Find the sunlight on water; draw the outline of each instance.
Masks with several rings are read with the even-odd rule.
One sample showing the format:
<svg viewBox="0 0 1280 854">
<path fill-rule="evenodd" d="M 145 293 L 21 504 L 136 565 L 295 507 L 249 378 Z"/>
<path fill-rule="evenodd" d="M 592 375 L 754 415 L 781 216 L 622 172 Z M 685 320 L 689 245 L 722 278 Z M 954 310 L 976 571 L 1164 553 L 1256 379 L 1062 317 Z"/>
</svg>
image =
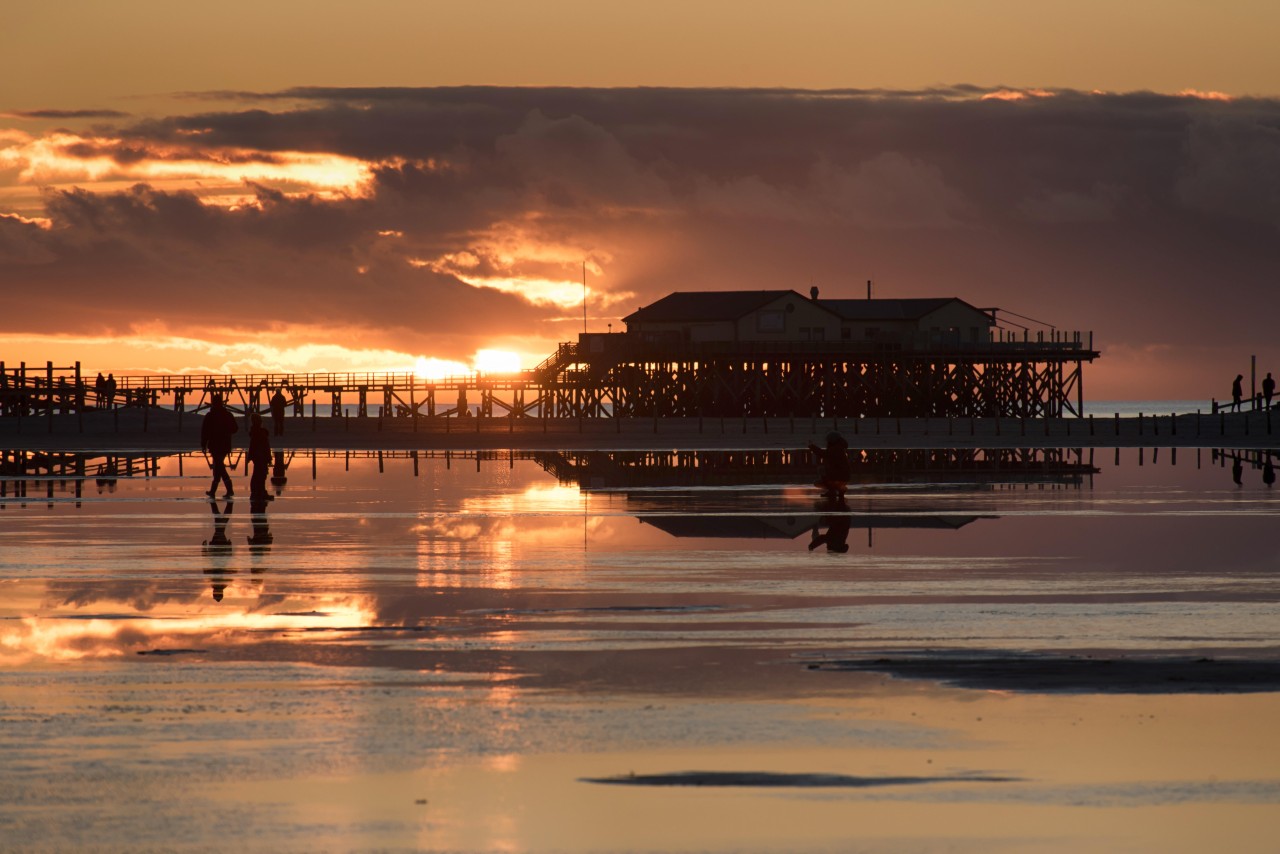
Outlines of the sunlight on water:
<svg viewBox="0 0 1280 854">
<path fill-rule="evenodd" d="M 1264 455 L 1184 450 L 1178 460 L 1108 450 L 985 460 L 921 451 L 865 464 L 842 504 L 816 497 L 808 462 L 780 456 L 735 469 L 727 459 L 554 453 L 407 455 L 327 452 L 279 456 L 268 502 L 206 500 L 207 470 L 200 456 L 158 457 L 152 475 L 121 476 L 131 465 L 103 457 L 0 475 L 0 746 L 9 758 L 0 785 L 0 832 L 23 850 L 137 850 L 189 838 L 192 849 L 424 848 L 536 850 L 846 850 L 855 839 L 895 840 L 918 850 L 1081 850 L 1118 831 L 1138 848 L 1197 849 L 1217 826 L 1216 846 L 1263 851 L 1280 789 L 1275 721 L 1280 588 L 1275 533 L 1280 504 Z M 800 782 L 830 773 L 847 788 L 749 788 L 752 771 Z M 626 776 L 716 772 L 717 785 L 654 788 Z M 1224 662 L 1240 658 L 1264 669 L 1231 678 Z M 87 835 L 99 810 L 115 816 L 105 835 Z M 234 825 L 200 818 L 210 807 L 237 816 Z M 929 676 L 909 678 L 904 661 L 930 663 Z M 945 685 L 946 673 L 968 674 L 964 688 Z M 1025 685 L 1014 674 L 1029 660 L 1036 669 Z M 1034 686 L 1063 678 L 1069 693 Z"/>
</svg>

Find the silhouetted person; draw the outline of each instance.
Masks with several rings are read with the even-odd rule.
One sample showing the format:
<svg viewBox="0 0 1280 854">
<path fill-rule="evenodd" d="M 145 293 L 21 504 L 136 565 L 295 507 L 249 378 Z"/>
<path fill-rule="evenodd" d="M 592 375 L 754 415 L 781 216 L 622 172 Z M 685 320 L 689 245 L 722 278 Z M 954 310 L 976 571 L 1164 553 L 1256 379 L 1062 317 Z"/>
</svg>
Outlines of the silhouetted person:
<svg viewBox="0 0 1280 854">
<path fill-rule="evenodd" d="M 215 395 L 211 403 L 210 409 L 203 419 L 201 431 L 201 448 L 210 454 L 213 479 L 210 489 L 205 493 L 213 498 L 216 494 L 220 482 L 225 485 L 226 497 L 234 496 L 233 485 L 226 466 L 226 459 L 232 448 L 232 436 L 239 430 L 234 418 L 224 405 L 221 396 Z"/>
<path fill-rule="evenodd" d="M 823 489 L 825 498 L 840 498 L 844 496 L 852 472 L 848 456 L 848 444 L 842 435 L 836 432 L 830 432 L 826 438 L 827 444 L 825 448 L 820 448 L 811 442 L 808 447 L 818 458 L 821 464 L 819 478 L 815 485 Z"/>
<path fill-rule="evenodd" d="M 94 382 L 95 405 L 100 408 L 104 407 L 106 391 L 106 381 L 104 375 L 99 371 Z"/>
<path fill-rule="evenodd" d="M 270 436 L 263 424 L 261 415 L 256 412 L 251 414 L 250 423 L 248 449 L 246 456 L 246 468 L 252 467 L 250 477 L 250 501 L 269 500 L 265 484 L 271 462 Z"/>
<path fill-rule="evenodd" d="M 850 549 L 847 541 L 851 526 L 851 517 L 843 512 L 839 512 L 822 516 L 812 530 L 812 537 L 807 549 L 811 551 L 824 544 L 828 552 L 845 553 Z M 828 511 L 846 511 L 847 507 L 842 498 L 831 498 L 819 507 Z M 825 525 L 827 529 L 825 533 L 820 533 L 820 528 Z"/>
<path fill-rule="evenodd" d="M 1232 395 L 1234 408 L 1239 409 L 1242 401 L 1243 395 L 1242 385 L 1243 375 L 1237 375 L 1232 385 Z"/>
<path fill-rule="evenodd" d="M 274 458 L 270 480 L 277 496 L 281 495 L 284 487 L 287 483 L 287 465 L 284 452 L 280 451 L 274 451 Z"/>
<path fill-rule="evenodd" d="M 104 383 L 104 387 L 106 398 L 105 404 L 107 408 L 111 408 L 114 404 L 114 399 L 117 388 L 117 382 L 114 377 L 113 373 L 109 373 Z"/>
<path fill-rule="evenodd" d="M 1271 460 L 1267 459 L 1264 464 L 1262 479 L 1265 486 L 1272 487 L 1276 480 L 1276 475 L 1274 466 Z"/>
<path fill-rule="evenodd" d="M 1232 467 L 1232 478 L 1234 483 L 1238 486 L 1242 486 L 1243 468 L 1243 464 L 1240 458 L 1238 457 L 1234 459 Z"/>
<path fill-rule="evenodd" d="M 1272 376 L 1271 372 L 1268 372 L 1261 384 L 1262 393 L 1265 405 L 1269 409 L 1272 405 L 1272 401 L 1275 391 L 1276 383 Z"/>
<path fill-rule="evenodd" d="M 282 389 L 278 389 L 270 400 L 270 410 L 272 419 L 273 433 L 277 436 L 284 436 L 284 424 L 286 404 L 288 402 L 283 394 Z"/>
</svg>

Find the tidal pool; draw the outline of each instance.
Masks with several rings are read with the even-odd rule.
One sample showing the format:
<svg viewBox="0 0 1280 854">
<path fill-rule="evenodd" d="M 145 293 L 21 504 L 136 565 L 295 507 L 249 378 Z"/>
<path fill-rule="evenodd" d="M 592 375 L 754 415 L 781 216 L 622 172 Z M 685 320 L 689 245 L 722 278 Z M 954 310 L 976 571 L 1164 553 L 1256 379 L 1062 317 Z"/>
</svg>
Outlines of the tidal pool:
<svg viewBox="0 0 1280 854">
<path fill-rule="evenodd" d="M 819 498 L 806 455 L 774 451 L 299 453 L 278 456 L 270 501 L 207 499 L 208 469 L 200 455 L 5 455 L 0 490 L 0 838 L 13 850 L 496 850 L 500 851 L 797 850 L 1270 850 L 1280 790 L 1280 742 L 1271 730 L 1280 710 L 1280 548 L 1272 453 L 1181 450 L 878 451 L 858 456 L 844 502 Z"/>
</svg>

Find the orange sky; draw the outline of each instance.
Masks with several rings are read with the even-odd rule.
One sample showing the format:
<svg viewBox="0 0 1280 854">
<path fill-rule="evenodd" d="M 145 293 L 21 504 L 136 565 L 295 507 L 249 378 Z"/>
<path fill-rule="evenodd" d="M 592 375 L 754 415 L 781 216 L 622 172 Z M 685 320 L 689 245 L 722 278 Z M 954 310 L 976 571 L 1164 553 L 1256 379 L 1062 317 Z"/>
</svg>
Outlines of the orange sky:
<svg viewBox="0 0 1280 854">
<path fill-rule="evenodd" d="M 1280 356 L 1258 314 L 1240 310 L 1270 299 L 1277 245 L 1280 146 L 1275 137 L 1280 60 L 1267 35 L 1280 30 L 1280 6 L 1174 2 L 1124 3 L 720 3 L 366 3 L 239 3 L 200 7 L 149 2 L 28 6 L 9 11 L 6 58 L 28 72 L 0 81 L 0 279 L 16 301 L 0 327 L 0 359 L 83 361 L 89 370 L 405 370 L 424 357 L 471 365 L 480 349 L 516 351 L 528 367 L 581 328 L 581 267 L 588 263 L 591 328 L 603 330 L 640 305 L 676 289 L 822 287 L 826 296 L 854 296 L 874 277 L 880 296 L 959 296 L 1097 333 L 1105 358 L 1087 373 L 1091 398 L 1212 397 L 1257 353 L 1264 371 Z"/>
<path fill-rule="evenodd" d="M 358 7 L 332 0 L 226 1 L 214 7 L 145 1 L 10 4 L 6 11 L 7 65 L 39 72 L 7 76 L 0 98 L 9 108 L 116 106 L 143 97 L 185 91 L 277 89 L 300 85 L 410 86 L 471 85 L 890 87 L 911 88 L 961 82 L 990 86 L 1172 91 L 1194 88 L 1241 94 L 1276 94 L 1280 66 L 1273 35 L 1280 30 L 1280 7 L 1266 0 L 1207 3 L 1200 0 L 1082 0 L 1029 3 L 1012 0 L 870 2 L 721 0 L 598 3 L 585 0 L 439 0 L 429 3 L 369 0 Z"/>
</svg>

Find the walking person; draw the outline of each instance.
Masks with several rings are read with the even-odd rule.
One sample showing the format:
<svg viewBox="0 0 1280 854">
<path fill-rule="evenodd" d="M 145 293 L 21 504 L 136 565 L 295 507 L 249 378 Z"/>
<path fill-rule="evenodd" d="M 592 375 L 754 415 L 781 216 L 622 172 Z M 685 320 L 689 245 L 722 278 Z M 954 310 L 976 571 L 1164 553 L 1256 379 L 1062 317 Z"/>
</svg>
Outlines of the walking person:
<svg viewBox="0 0 1280 854">
<path fill-rule="evenodd" d="M 1239 411 L 1243 395 L 1242 384 L 1243 378 L 1243 374 L 1238 374 L 1232 385 L 1232 389 L 1233 409 Z"/>
<path fill-rule="evenodd" d="M 1262 381 L 1261 386 L 1265 407 L 1269 410 L 1272 405 L 1272 401 L 1275 391 L 1276 383 L 1272 376 L 1271 372 L 1268 372 L 1266 376 Z"/>
<path fill-rule="evenodd" d="M 224 405 L 221 395 L 215 394 L 212 400 L 209 411 L 203 419 L 201 429 L 201 448 L 210 455 L 213 481 L 207 495 L 211 498 L 215 497 L 220 482 L 225 485 L 225 497 L 230 498 L 234 495 L 233 485 L 226 466 L 226 459 L 232 448 L 232 436 L 239 430 L 234 418 Z"/>
<path fill-rule="evenodd" d="M 287 401 L 281 389 L 277 389 L 275 393 L 270 399 L 269 403 L 272 420 L 273 430 L 274 435 L 279 436 L 284 436 L 284 426 L 285 410 Z"/>
<path fill-rule="evenodd" d="M 248 449 L 246 456 L 246 467 L 252 466 L 250 477 L 250 502 L 271 500 L 266 489 L 266 481 L 271 463 L 270 437 L 259 413 L 255 412 L 251 414 Z"/>
</svg>

